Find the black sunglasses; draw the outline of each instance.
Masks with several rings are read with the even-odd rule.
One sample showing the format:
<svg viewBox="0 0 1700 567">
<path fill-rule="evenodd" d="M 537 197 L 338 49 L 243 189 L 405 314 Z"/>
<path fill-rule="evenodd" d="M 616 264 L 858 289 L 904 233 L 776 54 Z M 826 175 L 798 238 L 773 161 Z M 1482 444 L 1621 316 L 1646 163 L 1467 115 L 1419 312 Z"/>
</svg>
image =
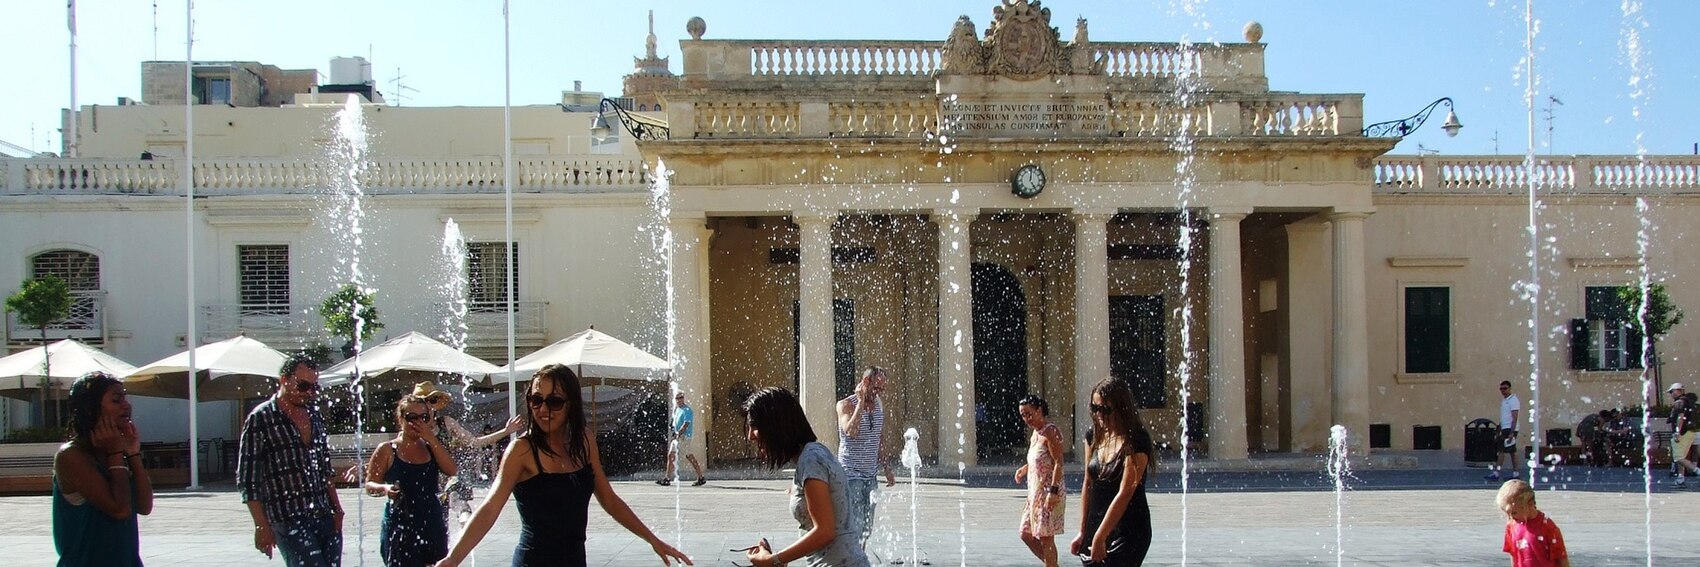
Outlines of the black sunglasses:
<svg viewBox="0 0 1700 567">
<path fill-rule="evenodd" d="M 1106 414 L 1110 414 L 1114 413 L 1111 406 L 1095 404 L 1089 404 L 1090 411 L 1094 413 Z"/>
<path fill-rule="evenodd" d="M 421 422 L 429 420 L 432 416 L 428 413 L 420 413 L 404 412 L 403 415 L 404 420 L 408 422 Z"/>
<path fill-rule="evenodd" d="M 321 387 L 315 382 L 309 382 L 303 379 L 295 378 L 295 388 L 301 392 L 310 392 L 318 390 Z"/>
<path fill-rule="evenodd" d="M 531 394 L 526 397 L 526 401 L 529 406 L 535 408 L 547 405 L 548 409 L 552 411 L 558 411 L 564 408 L 568 400 L 562 396 L 552 395 L 547 397 L 537 394 Z"/>
</svg>

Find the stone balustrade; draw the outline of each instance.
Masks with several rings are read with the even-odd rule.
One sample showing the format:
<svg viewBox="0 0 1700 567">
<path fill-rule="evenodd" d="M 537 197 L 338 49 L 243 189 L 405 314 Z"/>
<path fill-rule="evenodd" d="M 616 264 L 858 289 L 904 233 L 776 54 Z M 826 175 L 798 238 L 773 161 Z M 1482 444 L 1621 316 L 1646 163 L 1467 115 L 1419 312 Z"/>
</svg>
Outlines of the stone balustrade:
<svg viewBox="0 0 1700 567">
<path fill-rule="evenodd" d="M 1547 193 L 1597 194 L 1632 192 L 1643 194 L 1688 193 L 1700 191 L 1700 156 L 1541 156 L 1537 156 L 1533 171 L 1525 167 L 1523 156 L 1386 156 L 1378 159 L 1373 167 L 1376 193 L 1499 194 L 1526 194 L 1531 176 L 1540 183 L 1540 191 Z"/>
<path fill-rule="evenodd" d="M 0 160 L 0 194 L 88 194 L 183 195 L 182 159 L 135 160 L 18 158 Z M 479 158 L 374 158 L 359 179 L 367 192 L 502 192 L 505 173 L 501 157 Z M 650 178 L 641 159 L 619 156 L 516 158 L 514 190 L 524 192 L 599 192 L 640 191 L 646 189 Z M 193 170 L 197 195 L 242 194 L 256 192 L 295 192 L 328 187 L 337 174 L 327 163 L 282 159 L 198 159 Z"/>
<path fill-rule="evenodd" d="M 789 81 L 905 77 L 928 79 L 942 67 L 944 41 L 880 40 L 689 40 L 681 42 L 686 79 L 720 81 L 757 79 Z M 1103 64 L 1105 76 L 1114 79 L 1175 79 L 1190 71 L 1210 84 L 1266 86 L 1262 44 L 1192 44 L 1145 42 L 1092 42 L 1093 59 Z"/>
</svg>

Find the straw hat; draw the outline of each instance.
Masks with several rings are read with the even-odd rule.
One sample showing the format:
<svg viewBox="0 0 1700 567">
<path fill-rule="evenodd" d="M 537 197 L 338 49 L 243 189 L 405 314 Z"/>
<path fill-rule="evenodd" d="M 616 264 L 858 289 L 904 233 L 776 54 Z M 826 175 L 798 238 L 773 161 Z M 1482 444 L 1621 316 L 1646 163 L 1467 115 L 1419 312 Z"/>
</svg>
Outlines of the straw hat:
<svg viewBox="0 0 1700 567">
<path fill-rule="evenodd" d="M 440 410 L 449 405 L 452 401 L 452 394 L 435 388 L 434 384 L 427 382 L 421 382 L 416 384 L 411 395 L 414 397 L 426 400 L 434 410 Z"/>
</svg>

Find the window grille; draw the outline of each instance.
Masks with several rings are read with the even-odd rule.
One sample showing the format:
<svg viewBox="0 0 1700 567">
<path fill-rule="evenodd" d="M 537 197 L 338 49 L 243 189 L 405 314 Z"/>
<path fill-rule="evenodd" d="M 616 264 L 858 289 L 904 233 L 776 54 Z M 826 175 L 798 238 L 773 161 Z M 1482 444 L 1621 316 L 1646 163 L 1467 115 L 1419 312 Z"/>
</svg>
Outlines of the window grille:
<svg viewBox="0 0 1700 567">
<path fill-rule="evenodd" d="M 239 301 L 243 313 L 285 315 L 289 314 L 291 300 L 290 283 L 289 245 L 239 245 L 237 249 L 239 278 Z"/>
<path fill-rule="evenodd" d="M 504 254 L 504 242 L 474 242 L 467 245 L 468 285 L 468 309 L 474 312 L 507 312 L 509 299 L 507 285 L 508 254 Z M 514 258 L 514 287 L 517 296 L 519 274 L 518 259 L 518 242 L 514 242 L 510 250 Z"/>
</svg>

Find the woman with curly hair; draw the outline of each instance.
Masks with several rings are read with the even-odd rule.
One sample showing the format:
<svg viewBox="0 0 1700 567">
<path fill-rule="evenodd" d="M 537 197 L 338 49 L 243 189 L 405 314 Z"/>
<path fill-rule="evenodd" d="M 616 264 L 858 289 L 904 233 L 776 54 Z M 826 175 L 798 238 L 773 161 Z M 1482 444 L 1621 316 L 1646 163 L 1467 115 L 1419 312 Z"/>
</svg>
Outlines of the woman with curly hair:
<svg viewBox="0 0 1700 567">
<path fill-rule="evenodd" d="M 432 412 L 426 399 L 406 395 L 397 405 L 395 418 L 399 433 L 395 439 L 379 445 L 371 456 L 364 488 L 369 496 L 387 497 L 380 537 L 380 554 L 387 567 L 419 567 L 431 564 L 447 555 L 447 526 L 442 502 L 438 497 L 439 475 L 455 476 L 457 466 L 447 447 L 430 431 Z"/>
<path fill-rule="evenodd" d="M 138 515 L 150 514 L 153 506 L 153 488 L 141 456 L 139 436 L 131 417 L 132 410 L 122 383 L 107 373 L 93 372 L 76 379 L 69 391 L 71 437 L 55 454 L 53 470 L 52 529 L 60 566 L 140 566 Z"/>
</svg>

